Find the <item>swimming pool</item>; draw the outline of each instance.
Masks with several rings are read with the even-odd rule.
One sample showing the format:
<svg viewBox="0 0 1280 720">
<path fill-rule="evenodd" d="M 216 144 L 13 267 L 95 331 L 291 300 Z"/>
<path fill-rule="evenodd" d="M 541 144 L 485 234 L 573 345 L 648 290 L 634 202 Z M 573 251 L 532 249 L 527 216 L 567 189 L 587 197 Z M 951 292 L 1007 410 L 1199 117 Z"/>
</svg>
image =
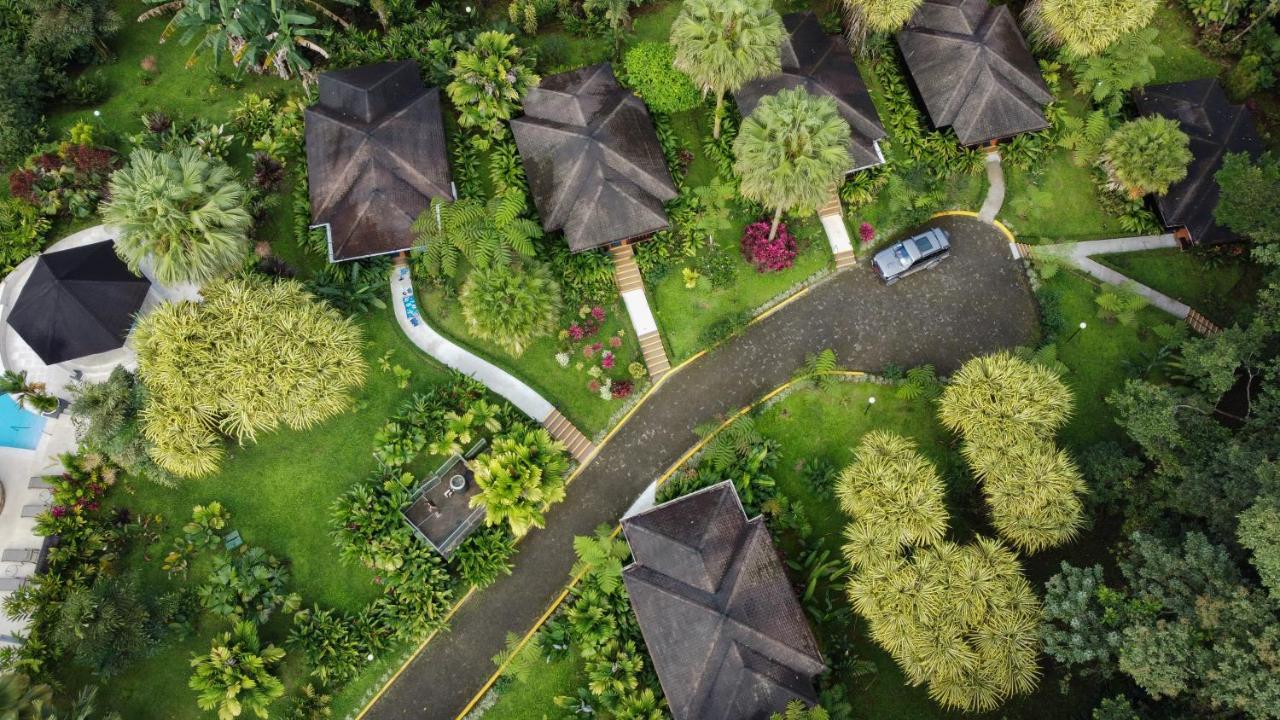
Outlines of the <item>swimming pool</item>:
<svg viewBox="0 0 1280 720">
<path fill-rule="evenodd" d="M 11 395 L 3 394 L 0 398 L 0 446 L 33 450 L 38 446 L 47 418 L 19 407 Z"/>
</svg>

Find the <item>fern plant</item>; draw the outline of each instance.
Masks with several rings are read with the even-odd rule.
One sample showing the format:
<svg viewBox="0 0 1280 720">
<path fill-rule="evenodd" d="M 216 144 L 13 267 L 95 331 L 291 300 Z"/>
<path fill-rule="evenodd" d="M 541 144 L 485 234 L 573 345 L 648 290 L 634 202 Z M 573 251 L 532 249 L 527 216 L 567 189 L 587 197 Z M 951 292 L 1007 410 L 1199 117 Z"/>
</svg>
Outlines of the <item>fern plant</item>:
<svg viewBox="0 0 1280 720">
<path fill-rule="evenodd" d="M 1148 305 L 1147 299 L 1127 288 L 1111 286 L 1095 297 L 1095 302 L 1098 307 L 1100 317 L 1105 320 L 1118 322 L 1122 325 L 1129 326 L 1135 322 L 1140 311 Z"/>
<path fill-rule="evenodd" d="M 416 219 L 412 227 L 422 247 L 414 263 L 429 275 L 455 277 L 464 259 L 474 267 L 487 268 L 510 262 L 517 256 L 531 257 L 534 253 L 534 240 L 542 236 L 541 225 L 526 217 L 528 202 L 524 192 L 508 189 L 485 201 L 472 198 L 464 198 L 451 202 L 433 198 L 432 205 Z"/>
</svg>

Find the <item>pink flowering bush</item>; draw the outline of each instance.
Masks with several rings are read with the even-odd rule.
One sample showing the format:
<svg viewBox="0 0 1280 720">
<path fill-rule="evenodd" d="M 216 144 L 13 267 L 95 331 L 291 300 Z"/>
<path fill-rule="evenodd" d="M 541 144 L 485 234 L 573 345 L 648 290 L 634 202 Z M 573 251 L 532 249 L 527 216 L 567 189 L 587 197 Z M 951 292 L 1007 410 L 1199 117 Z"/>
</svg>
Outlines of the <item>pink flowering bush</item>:
<svg viewBox="0 0 1280 720">
<path fill-rule="evenodd" d="M 859 227 L 859 234 L 862 244 L 869 244 L 875 237 L 875 229 L 869 222 L 862 222 Z"/>
<path fill-rule="evenodd" d="M 770 222 L 760 221 L 747 226 L 741 241 L 741 250 L 744 258 L 755 266 L 757 271 L 761 273 L 783 270 L 791 267 L 797 253 L 795 240 L 789 233 L 785 223 L 780 223 L 774 240 L 769 240 Z"/>
<path fill-rule="evenodd" d="M 631 395 L 634 388 L 633 382 L 629 380 L 616 380 L 612 382 L 611 391 L 613 399 L 622 399 Z"/>
<path fill-rule="evenodd" d="M 624 345 L 625 329 L 619 329 L 614 333 L 602 334 L 608 313 L 604 307 L 585 305 L 578 307 L 576 317 L 559 331 L 559 347 L 554 356 L 556 363 L 567 370 L 585 375 L 584 384 L 586 390 L 606 400 L 629 396 L 634 390 L 634 381 L 627 377 L 643 378 L 643 374 L 636 376 L 630 368 L 640 363 L 632 362 L 634 355 L 618 355 Z M 621 373 L 621 377 L 614 377 L 615 372 Z"/>
</svg>

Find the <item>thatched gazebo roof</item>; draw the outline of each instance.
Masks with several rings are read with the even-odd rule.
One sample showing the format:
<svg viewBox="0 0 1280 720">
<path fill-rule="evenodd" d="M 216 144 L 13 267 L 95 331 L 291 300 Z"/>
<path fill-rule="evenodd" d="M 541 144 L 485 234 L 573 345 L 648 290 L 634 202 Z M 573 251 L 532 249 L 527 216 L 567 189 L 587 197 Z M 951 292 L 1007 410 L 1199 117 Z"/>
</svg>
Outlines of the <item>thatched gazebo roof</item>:
<svg viewBox="0 0 1280 720">
<path fill-rule="evenodd" d="M 428 207 L 432 198 L 454 199 L 447 155 L 438 89 L 423 86 L 416 61 L 382 63 L 328 72 L 319 75 L 319 103 L 305 110 L 305 126 L 309 184 L 313 222 L 328 227 L 330 261 L 341 261 L 401 251 L 414 245 L 415 239 L 410 227 L 415 218 Z"/>
<path fill-rule="evenodd" d="M 985 0 L 926 0 L 896 38 L 910 74 L 935 128 L 952 127 L 963 146 L 977 145 L 1049 127 L 1042 108 L 1053 99 L 1011 11 L 1007 6 L 992 6 Z"/>
<path fill-rule="evenodd" d="M 649 235 L 670 225 L 662 204 L 678 195 L 646 107 L 637 96 L 619 86 L 608 63 L 603 63 L 544 78 L 523 100 L 523 116 L 510 122 L 544 230 L 563 232 L 571 250 L 577 252 Z"/>
<path fill-rule="evenodd" d="M 732 482 L 726 481 L 622 520 L 623 531 L 633 553 L 633 563 L 624 569 L 624 582 L 674 720 L 766 720 L 795 699 L 816 703 L 813 677 L 825 670 L 819 650 L 761 517 L 748 520 Z"/>
</svg>

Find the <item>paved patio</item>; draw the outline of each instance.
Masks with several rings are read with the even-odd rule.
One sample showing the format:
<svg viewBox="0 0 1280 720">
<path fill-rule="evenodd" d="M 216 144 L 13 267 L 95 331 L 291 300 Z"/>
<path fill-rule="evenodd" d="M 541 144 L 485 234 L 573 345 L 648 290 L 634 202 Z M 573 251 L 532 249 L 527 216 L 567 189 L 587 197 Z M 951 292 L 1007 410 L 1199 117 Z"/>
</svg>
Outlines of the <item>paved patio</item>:
<svg viewBox="0 0 1280 720">
<path fill-rule="evenodd" d="M 915 275 L 886 288 L 865 264 L 834 276 L 703 357 L 667 377 L 586 466 L 570 486 L 567 501 L 549 511 L 547 529 L 530 533 L 520 544 L 513 573 L 471 598 L 454 616 L 450 632 L 436 635 L 364 716 L 370 719 L 453 720 L 495 669 L 491 658 L 504 647 L 507 632 L 525 633 L 565 586 L 574 558 L 572 537 L 589 534 L 602 523 L 614 524 L 644 489 L 698 439 L 693 428 L 707 420 L 727 416 L 788 379 L 809 354 L 831 347 L 843 366 L 874 371 L 890 363 L 904 367 L 928 363 L 947 374 L 975 355 L 1036 340 L 1037 312 L 1021 264 L 1010 256 L 1007 238 L 996 228 L 971 217 L 950 216 L 931 221 L 953 235 L 954 256 L 936 269 Z"/>
</svg>

